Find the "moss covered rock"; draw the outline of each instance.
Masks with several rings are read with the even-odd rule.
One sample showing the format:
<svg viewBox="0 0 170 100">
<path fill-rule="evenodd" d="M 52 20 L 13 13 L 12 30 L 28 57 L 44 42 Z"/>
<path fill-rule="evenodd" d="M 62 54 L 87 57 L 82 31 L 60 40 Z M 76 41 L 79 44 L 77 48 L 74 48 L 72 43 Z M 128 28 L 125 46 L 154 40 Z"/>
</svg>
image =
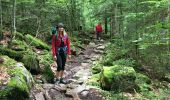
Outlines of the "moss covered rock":
<svg viewBox="0 0 170 100">
<path fill-rule="evenodd" d="M 48 45 L 39 39 L 36 38 L 28 34 L 25 36 L 25 38 L 26 42 L 31 45 L 34 46 L 39 49 L 44 49 L 49 50 L 50 48 Z"/>
<path fill-rule="evenodd" d="M 95 62 L 94 64 L 93 62 L 92 69 L 92 73 L 95 74 L 100 73 L 103 65 L 101 64 L 99 63 L 101 62 Z"/>
<path fill-rule="evenodd" d="M 86 84 L 92 86 L 94 86 L 100 88 L 100 82 L 99 84 L 100 78 L 100 74 L 96 74 L 92 75 L 87 81 Z"/>
<path fill-rule="evenodd" d="M 2 69 L 7 69 L 3 71 L 2 74 L 5 73 L 9 74 L 8 75 L 8 78 L 6 78 L 7 80 L 1 83 L 0 86 L 1 87 L 0 92 L 0 99 L 3 100 L 26 100 L 24 99 L 29 98 L 29 91 L 33 85 L 34 81 L 32 77 L 32 76 L 23 65 L 22 63 L 19 63 L 12 59 L 6 56 L 0 56 L 0 58 L 4 60 L 0 65 Z M 2 77 L 1 79 L 3 79 Z"/>
<path fill-rule="evenodd" d="M 109 90 L 120 91 L 132 91 L 137 88 L 137 86 L 135 82 L 136 77 L 135 74 L 136 74 L 135 70 L 131 67 L 123 66 L 116 65 L 114 66 L 108 67 L 104 67 L 102 71 L 100 80 L 102 88 Z"/>
<path fill-rule="evenodd" d="M 41 70 L 39 64 L 39 60 L 34 52 L 29 52 L 25 54 L 22 60 L 22 61 L 27 69 L 31 71 L 31 73 L 36 74 L 40 73 Z"/>
<path fill-rule="evenodd" d="M 11 49 L 17 51 L 25 51 L 26 49 L 27 47 L 28 49 L 28 45 L 23 41 L 17 40 L 13 40 L 11 45 Z"/>
<path fill-rule="evenodd" d="M 9 56 L 9 57 L 14 59 L 18 61 L 19 61 L 23 58 L 24 52 L 22 51 L 18 51 L 12 50 L 8 48 L 0 47 L 0 54 Z"/>
<path fill-rule="evenodd" d="M 51 66 L 49 66 L 53 63 L 53 59 L 52 54 L 49 53 L 49 51 L 44 50 L 43 55 L 39 55 L 40 64 L 41 66 L 40 65 L 43 75 L 42 74 L 43 78 L 42 76 L 44 82 L 51 82 L 49 83 L 53 82 L 54 76 L 53 71 L 52 73 Z"/>
<path fill-rule="evenodd" d="M 51 69 L 49 64 L 45 64 L 45 67 L 43 71 L 43 77 L 42 77 L 44 82 L 48 82 L 52 83 L 54 78 L 54 75 Z"/>
</svg>

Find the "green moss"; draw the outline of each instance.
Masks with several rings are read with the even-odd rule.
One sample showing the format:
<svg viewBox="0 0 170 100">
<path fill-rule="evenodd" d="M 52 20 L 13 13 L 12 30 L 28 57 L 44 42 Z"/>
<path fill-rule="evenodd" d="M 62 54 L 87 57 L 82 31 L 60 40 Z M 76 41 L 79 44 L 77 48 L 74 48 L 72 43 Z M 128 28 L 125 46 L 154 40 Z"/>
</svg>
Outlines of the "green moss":
<svg viewBox="0 0 170 100">
<path fill-rule="evenodd" d="M 24 99 L 29 98 L 29 89 L 32 87 L 33 83 L 33 79 L 31 75 L 25 68 L 22 64 L 23 63 L 18 63 L 14 60 L 9 58 L 10 57 L 4 56 L 1 55 L 0 57 L 4 59 L 4 61 L 1 65 L 7 68 L 7 72 L 10 77 L 11 75 L 10 80 L 9 79 L 7 85 L 3 86 L 5 87 L 0 90 L 0 99 L 5 100 L 26 100 Z"/>
<path fill-rule="evenodd" d="M 104 66 L 112 66 L 113 65 L 113 61 L 118 60 L 122 58 L 124 58 L 124 57 L 128 52 L 128 50 L 124 49 L 122 49 L 112 44 L 108 44 L 108 46 L 106 46 L 105 55 L 104 54 L 102 62 Z"/>
<path fill-rule="evenodd" d="M 40 72 L 39 60 L 38 59 L 35 53 L 31 52 L 30 52 L 26 54 L 25 54 L 22 60 L 22 61 L 27 69 L 31 71 L 32 73 L 36 73 L 35 74 Z"/>
<path fill-rule="evenodd" d="M 28 34 L 25 36 L 25 38 L 26 42 L 31 45 L 36 47 L 36 48 L 49 50 L 50 48 L 48 45 L 39 39 L 36 38 Z"/>
<path fill-rule="evenodd" d="M 1 47 L 0 50 L 0 54 L 9 56 L 11 58 L 16 59 L 14 60 L 20 61 L 23 57 L 23 53 L 25 52 L 11 50 L 11 49 Z"/>
<path fill-rule="evenodd" d="M 45 80 L 43 81 L 49 82 L 53 82 L 54 76 L 54 75 L 51 69 L 49 64 L 47 64 L 46 63 L 45 68 L 43 72 L 43 77 Z"/>
<path fill-rule="evenodd" d="M 93 63 L 92 68 L 92 73 L 95 74 L 100 73 L 103 66 L 100 62 L 100 61 Z"/>
<path fill-rule="evenodd" d="M 149 77 L 145 75 L 140 73 L 136 73 L 136 80 L 135 80 L 137 84 L 145 83 L 150 84 L 151 82 L 150 78 Z"/>
<path fill-rule="evenodd" d="M 53 58 L 52 54 L 49 53 L 49 51 L 44 51 L 43 55 L 39 55 L 40 64 L 43 64 L 44 65 L 48 63 L 48 64 L 52 64 L 53 62 Z"/>
<path fill-rule="evenodd" d="M 104 67 L 103 66 L 103 71 L 102 71 L 100 80 L 101 84 L 101 86 L 105 89 L 119 91 L 133 91 L 133 88 L 137 88 L 135 81 L 135 77 L 136 79 L 135 74 L 136 74 L 135 70 L 131 67 L 124 66 L 114 65 L 116 66 Z"/>
<path fill-rule="evenodd" d="M 28 49 L 28 45 L 23 41 L 17 40 L 13 40 L 11 44 L 11 49 L 18 51 L 25 51 L 26 49 L 27 47 Z"/>
<path fill-rule="evenodd" d="M 23 40 L 24 39 L 24 35 L 22 33 L 18 32 L 16 32 L 16 38 L 20 40 Z"/>
<path fill-rule="evenodd" d="M 4 59 L 3 66 L 10 67 L 14 67 L 12 66 L 16 64 L 16 61 L 12 59 L 9 59 L 9 57 L 0 55 L 0 57 Z M 2 65 L 2 64 L 1 63 L 1 65 Z"/>
<path fill-rule="evenodd" d="M 100 74 L 94 74 L 94 76 L 93 74 L 91 78 L 87 80 L 86 84 L 92 86 L 94 86 L 100 88 L 100 83 L 99 82 L 100 78 Z"/>
<path fill-rule="evenodd" d="M 122 66 L 117 65 L 109 67 L 104 67 L 104 72 L 103 73 L 105 77 L 107 77 L 111 82 L 113 78 L 113 77 L 126 76 L 135 76 L 136 72 L 135 71 L 132 67 Z"/>
<path fill-rule="evenodd" d="M 105 98 L 105 100 L 129 100 L 127 96 L 126 98 L 123 94 L 124 93 L 116 93 L 113 91 L 109 91 L 101 90 L 102 97 L 103 95 Z"/>
<path fill-rule="evenodd" d="M 120 60 L 113 61 L 113 65 L 117 65 L 128 66 L 135 67 L 135 60 L 131 59 L 118 59 Z"/>
</svg>

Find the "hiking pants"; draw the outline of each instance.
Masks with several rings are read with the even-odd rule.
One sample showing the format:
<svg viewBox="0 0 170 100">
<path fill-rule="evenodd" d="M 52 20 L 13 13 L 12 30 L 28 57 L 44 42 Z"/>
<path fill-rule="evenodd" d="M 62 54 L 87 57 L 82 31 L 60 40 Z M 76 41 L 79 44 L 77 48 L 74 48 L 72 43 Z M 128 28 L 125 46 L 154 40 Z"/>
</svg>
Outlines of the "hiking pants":
<svg viewBox="0 0 170 100">
<path fill-rule="evenodd" d="M 101 39 L 101 32 L 97 32 L 96 35 L 97 40 L 99 40 L 100 37 Z"/>
<path fill-rule="evenodd" d="M 57 56 L 57 71 L 64 71 L 65 67 L 65 66 L 67 55 L 66 53 L 58 53 Z"/>
</svg>

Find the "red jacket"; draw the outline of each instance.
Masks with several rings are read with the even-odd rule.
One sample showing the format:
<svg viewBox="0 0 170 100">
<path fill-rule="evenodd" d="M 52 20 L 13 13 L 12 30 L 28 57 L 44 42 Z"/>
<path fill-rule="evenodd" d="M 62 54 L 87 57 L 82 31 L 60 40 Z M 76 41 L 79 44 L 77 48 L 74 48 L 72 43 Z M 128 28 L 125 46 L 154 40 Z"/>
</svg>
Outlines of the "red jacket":
<svg viewBox="0 0 170 100">
<path fill-rule="evenodd" d="M 58 51 L 58 47 L 60 47 L 61 43 L 61 39 L 62 37 L 64 41 L 64 45 L 67 46 L 68 50 L 67 48 L 67 54 L 71 55 L 69 54 L 71 54 L 70 45 L 70 38 L 69 40 L 68 36 L 58 35 L 58 39 L 57 37 L 54 33 L 52 36 L 52 50 L 53 56 L 57 56 L 56 55 Z"/>
<path fill-rule="evenodd" d="M 102 27 L 99 23 L 96 27 L 96 32 L 102 32 Z"/>
</svg>

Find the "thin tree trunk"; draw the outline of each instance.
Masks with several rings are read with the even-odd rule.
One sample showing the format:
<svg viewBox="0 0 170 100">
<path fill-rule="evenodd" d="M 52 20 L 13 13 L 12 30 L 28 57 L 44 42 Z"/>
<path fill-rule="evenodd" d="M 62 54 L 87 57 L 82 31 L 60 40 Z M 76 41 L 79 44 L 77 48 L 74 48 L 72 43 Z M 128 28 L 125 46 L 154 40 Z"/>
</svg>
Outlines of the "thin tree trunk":
<svg viewBox="0 0 170 100">
<path fill-rule="evenodd" d="M 113 16 L 111 16 L 110 19 L 110 40 L 112 38 L 113 30 Z"/>
<path fill-rule="evenodd" d="M 117 22 L 117 3 L 115 6 L 115 20 L 114 18 L 115 22 L 114 20 L 115 24 L 115 35 L 117 32 L 117 25 L 118 27 Z"/>
<path fill-rule="evenodd" d="M 105 15 L 105 34 L 107 34 L 107 17 Z"/>
<path fill-rule="evenodd" d="M 0 0 L 0 21 L 1 19 L 0 26 L 1 31 L 3 27 L 3 23 L 2 20 L 3 22 L 2 15 L 2 0 Z"/>
<path fill-rule="evenodd" d="M 16 0 L 13 0 L 13 34 L 15 38 L 16 28 Z"/>
<path fill-rule="evenodd" d="M 137 20 L 138 22 L 137 18 L 137 14 L 138 10 L 137 0 L 136 1 L 136 12 L 135 10 L 136 14 L 136 32 L 135 39 L 138 40 L 138 36 L 137 27 L 137 22 L 138 24 Z M 139 58 L 138 54 L 139 56 L 138 47 L 138 42 L 136 42 L 135 45 L 135 52 L 137 60 L 138 60 L 138 56 Z"/>
</svg>

